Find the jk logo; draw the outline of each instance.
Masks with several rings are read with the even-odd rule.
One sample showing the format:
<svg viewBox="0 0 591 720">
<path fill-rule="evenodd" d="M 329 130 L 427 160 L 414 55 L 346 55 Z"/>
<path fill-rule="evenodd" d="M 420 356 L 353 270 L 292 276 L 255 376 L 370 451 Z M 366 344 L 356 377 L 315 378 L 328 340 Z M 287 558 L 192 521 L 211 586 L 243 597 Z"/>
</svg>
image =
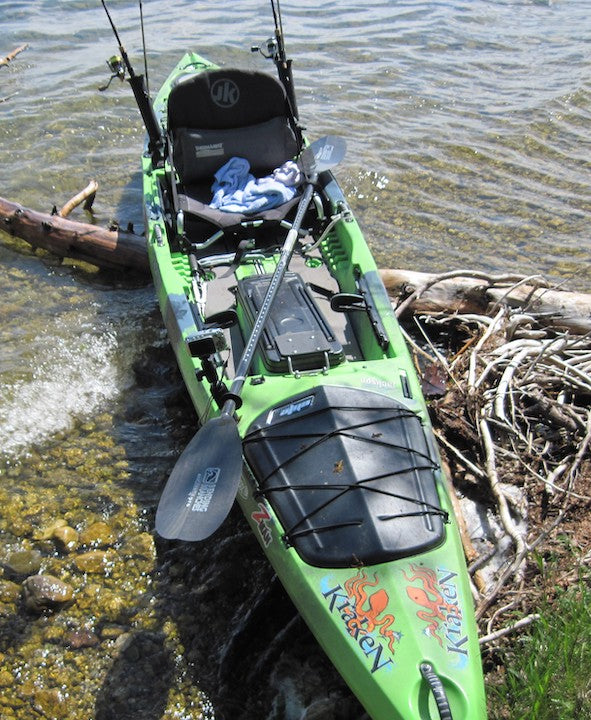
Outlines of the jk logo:
<svg viewBox="0 0 591 720">
<path fill-rule="evenodd" d="M 232 80 L 226 79 L 219 79 L 211 86 L 211 96 L 214 103 L 220 107 L 225 108 L 231 107 L 237 103 L 240 95 L 238 87 Z"/>
</svg>

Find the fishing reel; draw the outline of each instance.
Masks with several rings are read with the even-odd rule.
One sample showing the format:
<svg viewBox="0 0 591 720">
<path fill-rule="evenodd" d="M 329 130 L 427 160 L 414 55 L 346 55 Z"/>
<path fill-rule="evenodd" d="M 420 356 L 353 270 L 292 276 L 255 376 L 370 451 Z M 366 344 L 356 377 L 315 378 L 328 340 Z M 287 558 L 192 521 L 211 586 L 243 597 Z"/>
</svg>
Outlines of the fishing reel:
<svg viewBox="0 0 591 720">
<path fill-rule="evenodd" d="M 251 47 L 251 52 L 259 52 L 264 58 L 276 60 L 279 56 L 279 47 L 276 37 L 271 37 L 266 42 L 266 53 L 261 46 L 256 45 Z"/>
<path fill-rule="evenodd" d="M 117 77 L 122 82 L 125 78 L 125 65 L 122 58 L 117 55 L 113 55 L 106 62 L 112 74 L 106 85 L 99 87 L 99 91 L 103 91 L 107 90 L 113 80 Z"/>
</svg>

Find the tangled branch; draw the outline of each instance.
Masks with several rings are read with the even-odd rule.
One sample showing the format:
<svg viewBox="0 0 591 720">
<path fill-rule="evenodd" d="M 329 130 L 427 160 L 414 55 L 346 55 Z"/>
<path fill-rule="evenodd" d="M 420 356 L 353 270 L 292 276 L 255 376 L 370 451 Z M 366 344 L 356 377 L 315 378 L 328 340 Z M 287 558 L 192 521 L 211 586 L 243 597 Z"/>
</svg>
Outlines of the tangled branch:
<svg viewBox="0 0 591 720">
<path fill-rule="evenodd" d="M 431 403 L 436 433 L 451 468 L 455 486 L 464 497 L 471 497 L 493 517 L 500 530 L 484 538 L 482 526 L 471 525 L 472 540 L 482 540 L 482 554 L 471 566 L 474 573 L 486 572 L 486 581 L 475 582 L 479 589 L 476 612 L 487 642 L 493 642 L 528 623 L 515 622 L 515 607 L 533 620 L 531 582 L 538 571 L 533 552 L 541 553 L 555 539 L 558 529 L 591 506 L 591 333 L 580 334 L 545 324 L 543 317 L 526 306 L 511 307 L 501 298 L 487 310 L 492 314 L 465 313 L 421 315 L 420 320 L 422 334 L 429 337 L 428 361 L 424 351 L 416 354 L 419 368 L 436 362 L 448 378 L 443 395 Z M 514 296 L 517 285 L 532 284 L 532 278 L 512 279 L 517 284 L 507 287 L 505 296 Z M 503 618 L 511 608 L 512 618 L 503 628 Z M 542 287 L 543 282 L 536 278 L 537 287 Z M 450 346 L 442 352 L 442 342 Z M 512 601 L 500 607 L 507 597 Z"/>
</svg>

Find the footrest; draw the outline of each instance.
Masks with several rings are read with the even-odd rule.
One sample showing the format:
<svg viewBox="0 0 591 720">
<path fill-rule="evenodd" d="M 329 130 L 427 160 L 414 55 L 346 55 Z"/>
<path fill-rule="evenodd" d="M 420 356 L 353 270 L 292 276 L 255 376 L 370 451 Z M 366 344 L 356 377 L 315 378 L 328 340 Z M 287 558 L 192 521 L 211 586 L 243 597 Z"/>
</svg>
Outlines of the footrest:
<svg viewBox="0 0 591 720">
<path fill-rule="evenodd" d="M 319 333 L 311 332 L 294 332 L 281 334 L 275 338 L 275 344 L 280 354 L 285 357 L 295 357 L 308 354 L 331 352 L 331 346 L 327 339 Z"/>
</svg>

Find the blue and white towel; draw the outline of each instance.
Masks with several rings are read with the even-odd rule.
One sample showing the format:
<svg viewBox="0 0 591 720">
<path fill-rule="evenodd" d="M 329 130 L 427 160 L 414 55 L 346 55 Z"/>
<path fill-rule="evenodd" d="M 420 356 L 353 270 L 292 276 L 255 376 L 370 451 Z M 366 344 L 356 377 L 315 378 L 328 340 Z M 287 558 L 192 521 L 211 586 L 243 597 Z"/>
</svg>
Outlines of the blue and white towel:
<svg viewBox="0 0 591 720">
<path fill-rule="evenodd" d="M 274 208 L 292 199 L 298 191 L 298 186 L 301 182 L 301 172 L 295 162 L 289 161 L 273 171 L 271 175 L 257 179 L 250 172 L 250 165 L 245 158 L 233 157 L 215 173 L 215 180 L 212 186 L 213 197 L 209 206 L 225 212 L 232 212 L 246 214 L 253 214 Z"/>
</svg>

